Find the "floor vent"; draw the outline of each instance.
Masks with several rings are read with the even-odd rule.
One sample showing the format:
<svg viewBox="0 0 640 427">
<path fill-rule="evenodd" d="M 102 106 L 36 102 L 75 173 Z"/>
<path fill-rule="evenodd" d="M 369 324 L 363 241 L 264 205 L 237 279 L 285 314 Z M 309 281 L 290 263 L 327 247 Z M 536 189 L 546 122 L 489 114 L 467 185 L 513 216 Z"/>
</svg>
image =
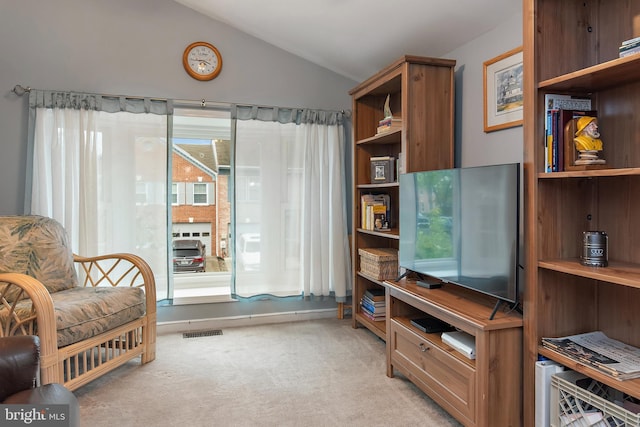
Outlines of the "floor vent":
<svg viewBox="0 0 640 427">
<path fill-rule="evenodd" d="M 222 330 L 216 329 L 218 330 L 205 330 L 189 332 L 184 332 L 183 334 L 183 338 L 190 338 L 205 337 L 210 336 L 223 335 Z"/>
</svg>

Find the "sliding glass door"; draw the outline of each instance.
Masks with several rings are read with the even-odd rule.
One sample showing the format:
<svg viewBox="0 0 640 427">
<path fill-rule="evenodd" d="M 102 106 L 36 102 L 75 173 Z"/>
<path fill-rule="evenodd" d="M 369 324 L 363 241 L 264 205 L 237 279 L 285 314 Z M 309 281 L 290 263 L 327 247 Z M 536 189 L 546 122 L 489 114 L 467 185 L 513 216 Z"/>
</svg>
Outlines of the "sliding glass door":
<svg viewBox="0 0 640 427">
<path fill-rule="evenodd" d="M 225 301 L 230 299 L 233 261 L 229 250 L 231 231 L 231 193 L 230 188 L 231 154 L 230 117 L 228 108 L 215 107 L 207 108 L 186 106 L 174 110 L 172 133 L 171 162 L 170 251 L 170 267 L 172 271 L 172 297 L 174 304 Z"/>
</svg>

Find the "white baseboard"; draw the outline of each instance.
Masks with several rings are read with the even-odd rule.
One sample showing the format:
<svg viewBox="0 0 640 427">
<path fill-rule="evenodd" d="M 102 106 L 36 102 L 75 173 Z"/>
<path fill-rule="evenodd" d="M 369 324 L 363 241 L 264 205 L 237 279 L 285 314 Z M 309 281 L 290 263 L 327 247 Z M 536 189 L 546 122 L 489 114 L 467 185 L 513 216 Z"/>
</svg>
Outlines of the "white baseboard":
<svg viewBox="0 0 640 427">
<path fill-rule="evenodd" d="M 257 314 L 240 316 L 192 320 L 161 322 L 157 324 L 157 334 L 178 333 L 210 329 L 222 329 L 231 327 L 250 326 L 297 321 L 312 320 L 326 318 L 337 317 L 337 308 L 325 309 L 277 313 Z"/>
</svg>

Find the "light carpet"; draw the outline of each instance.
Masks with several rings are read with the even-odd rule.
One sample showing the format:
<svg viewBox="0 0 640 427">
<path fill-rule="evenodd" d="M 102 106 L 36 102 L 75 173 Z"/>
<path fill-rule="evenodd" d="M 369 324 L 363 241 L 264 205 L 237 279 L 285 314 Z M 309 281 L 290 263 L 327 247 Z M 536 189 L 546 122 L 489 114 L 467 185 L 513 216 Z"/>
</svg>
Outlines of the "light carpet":
<svg viewBox="0 0 640 427">
<path fill-rule="evenodd" d="M 368 426 L 460 426 L 457 422 L 410 382 L 400 375 L 390 379 L 386 375 L 385 344 L 367 329 L 352 329 L 351 320 L 323 319 L 308 321 L 223 329 L 221 335 L 187 338 L 178 333 L 159 335 L 157 339 L 157 359 L 143 366 L 137 359 L 75 391 L 81 406 L 81 425 L 94 427 L 161 426 Z"/>
</svg>

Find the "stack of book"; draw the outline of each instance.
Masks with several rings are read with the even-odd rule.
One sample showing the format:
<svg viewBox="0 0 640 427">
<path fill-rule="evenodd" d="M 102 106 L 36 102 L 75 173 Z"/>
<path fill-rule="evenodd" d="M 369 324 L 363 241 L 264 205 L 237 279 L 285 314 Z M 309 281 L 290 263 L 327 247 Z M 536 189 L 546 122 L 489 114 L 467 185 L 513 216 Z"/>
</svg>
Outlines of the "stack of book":
<svg viewBox="0 0 640 427">
<path fill-rule="evenodd" d="M 362 217 L 361 224 L 361 228 L 365 230 L 386 231 L 390 231 L 390 196 L 387 194 L 363 194 L 361 197 L 361 211 Z"/>
<path fill-rule="evenodd" d="M 395 117 L 387 117 L 379 121 L 377 129 L 377 134 L 383 133 L 389 131 L 401 129 L 402 125 L 402 119 Z"/>
<path fill-rule="evenodd" d="M 597 112 L 591 110 L 591 100 L 587 98 L 576 97 L 568 95 L 554 94 L 547 94 L 545 97 L 545 112 L 546 116 L 545 131 L 545 172 L 557 172 L 565 170 L 565 155 L 567 147 L 573 149 L 574 145 L 572 137 L 569 141 L 565 141 L 565 127 L 569 121 L 580 116 L 585 115 L 596 116 Z"/>
<path fill-rule="evenodd" d="M 362 314 L 366 317 L 374 321 L 384 321 L 386 313 L 385 294 L 385 290 L 381 288 L 377 289 L 367 289 L 360 301 Z"/>
<path fill-rule="evenodd" d="M 624 41 L 619 48 L 619 57 L 624 57 L 638 53 L 640 53 L 640 37 L 637 37 Z"/>
</svg>

